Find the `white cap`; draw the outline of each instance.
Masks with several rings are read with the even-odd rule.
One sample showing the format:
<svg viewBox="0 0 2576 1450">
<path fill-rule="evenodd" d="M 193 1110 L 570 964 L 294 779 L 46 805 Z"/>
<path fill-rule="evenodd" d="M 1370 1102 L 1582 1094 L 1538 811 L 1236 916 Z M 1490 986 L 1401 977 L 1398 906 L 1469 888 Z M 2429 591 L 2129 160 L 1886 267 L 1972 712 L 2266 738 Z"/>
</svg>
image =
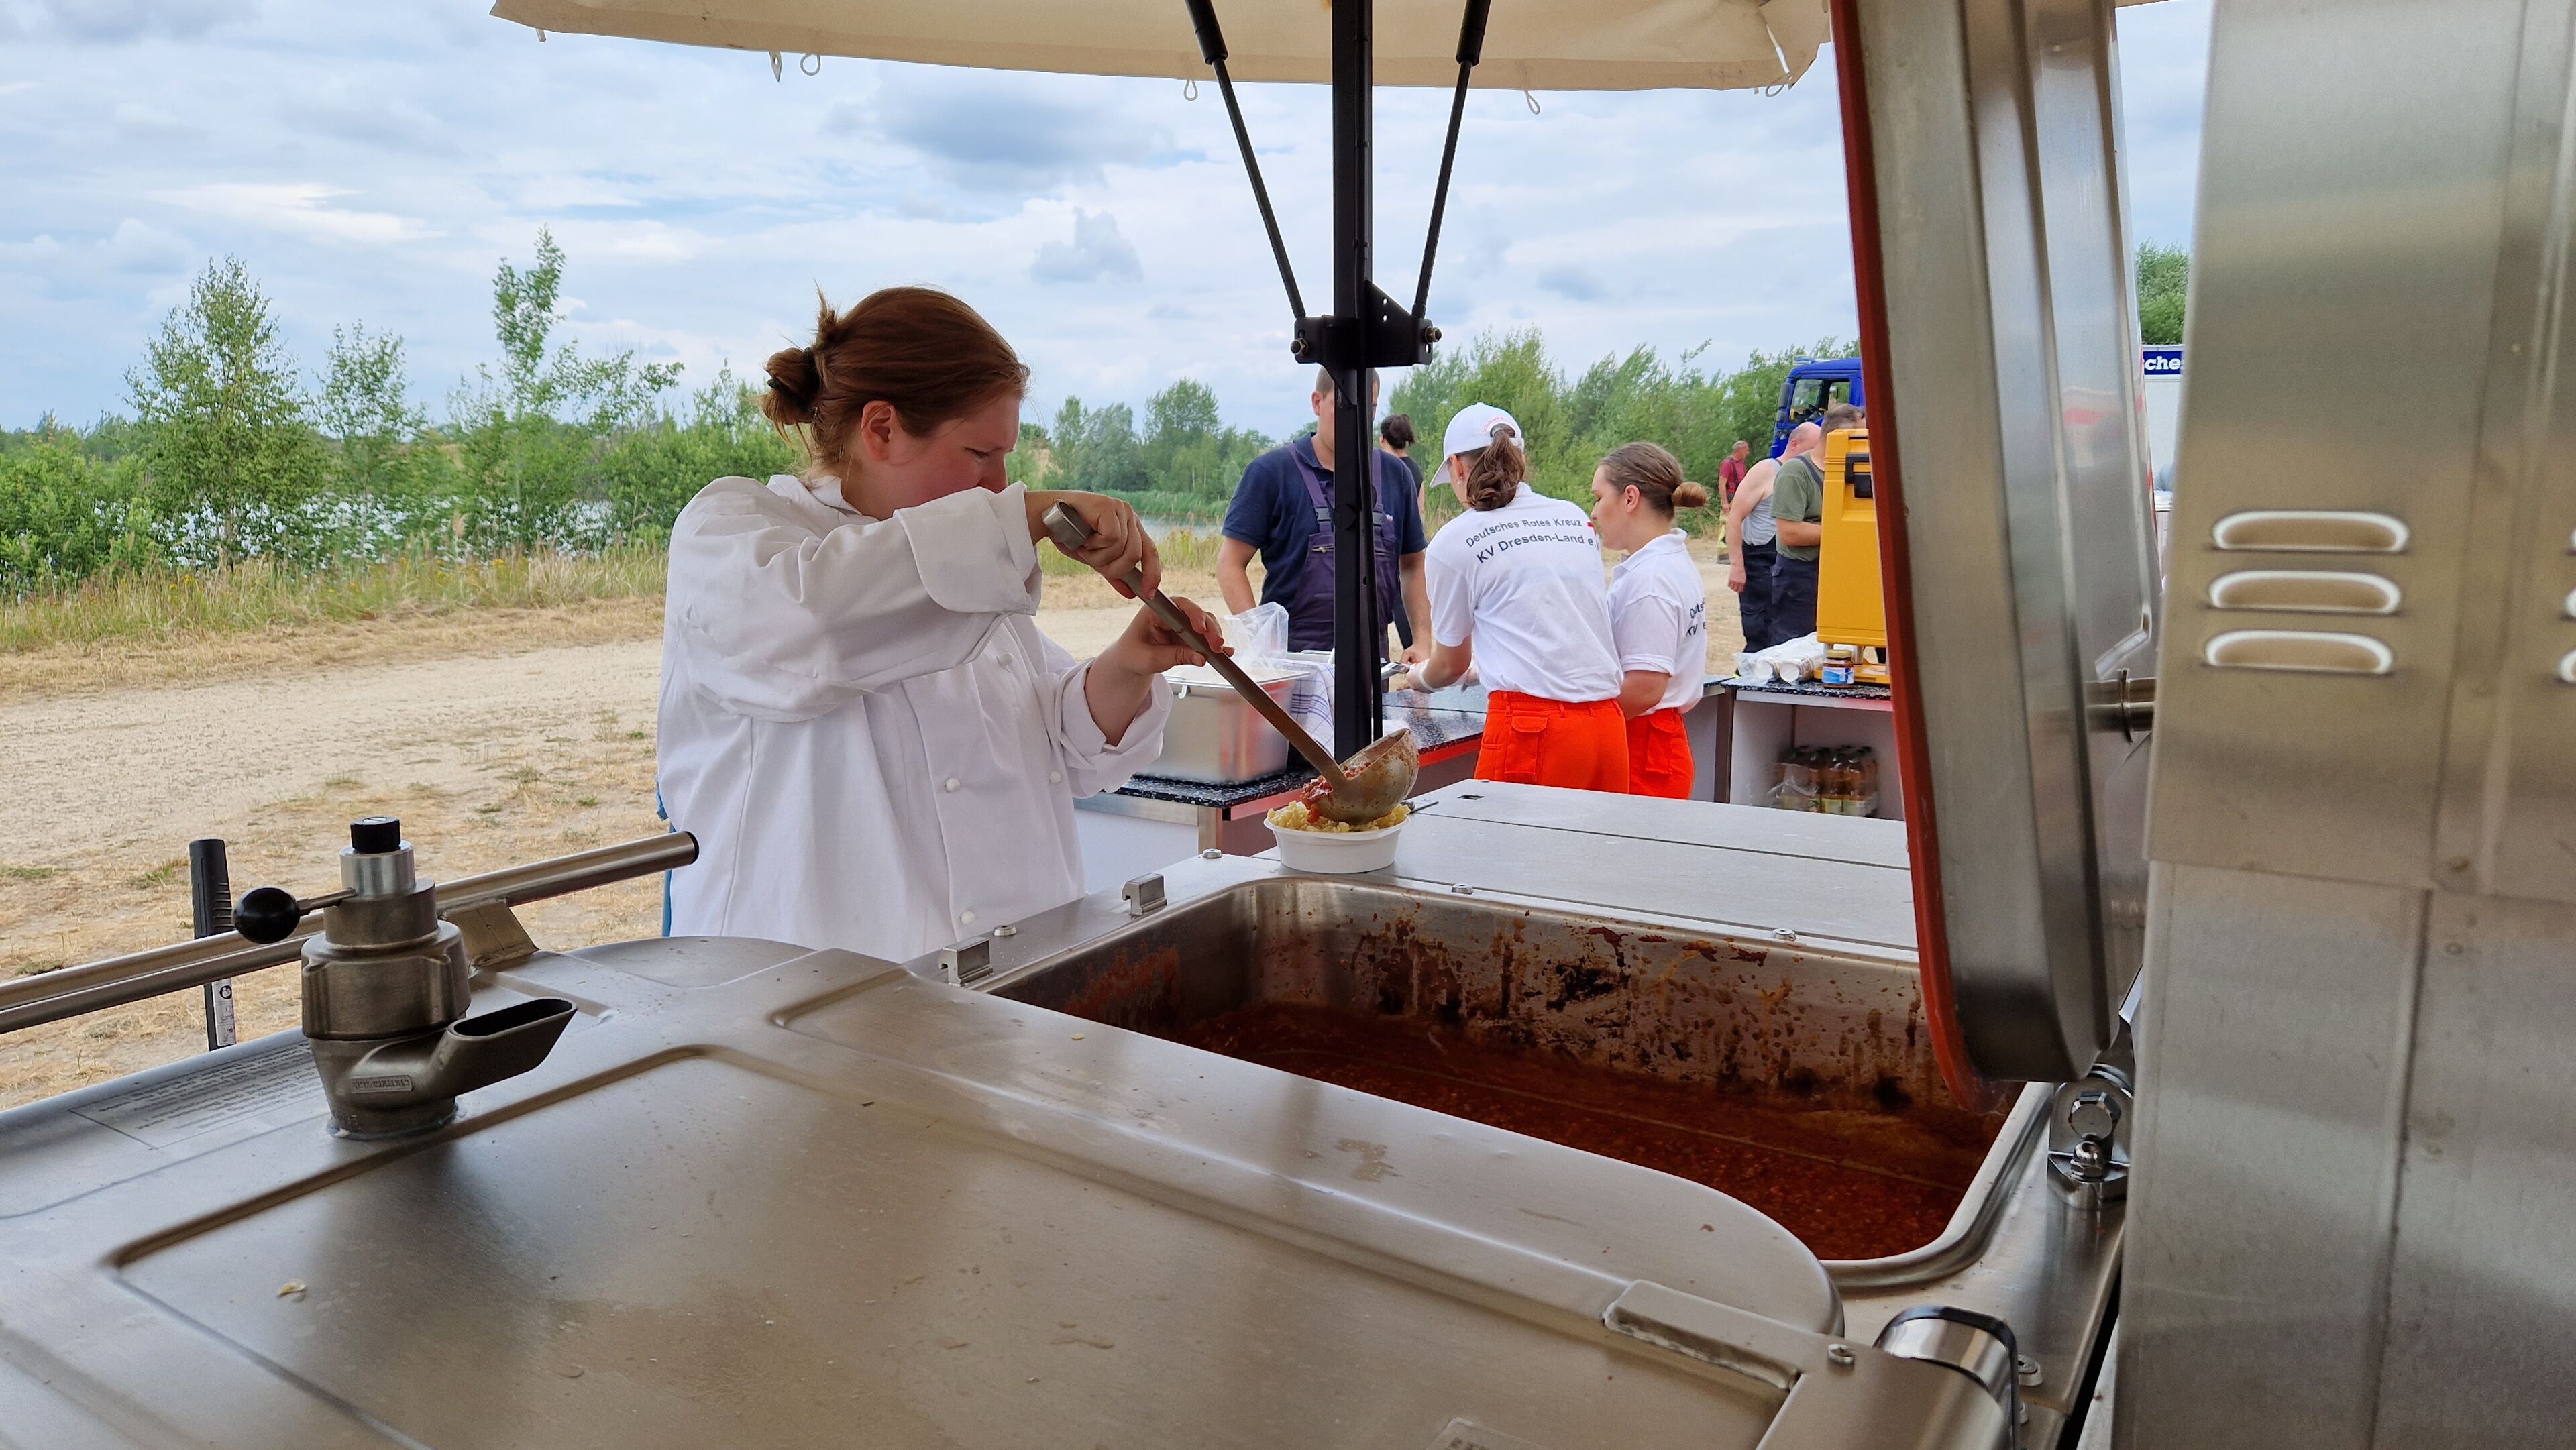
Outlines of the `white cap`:
<svg viewBox="0 0 2576 1450">
<path fill-rule="evenodd" d="M 1509 413 L 1490 405 L 1475 403 L 1463 408 L 1449 421 L 1444 432 L 1443 449 L 1444 457 L 1480 450 L 1490 445 L 1492 431 L 1497 424 L 1509 425 L 1517 442 L 1526 450 L 1526 433 Z"/>
</svg>

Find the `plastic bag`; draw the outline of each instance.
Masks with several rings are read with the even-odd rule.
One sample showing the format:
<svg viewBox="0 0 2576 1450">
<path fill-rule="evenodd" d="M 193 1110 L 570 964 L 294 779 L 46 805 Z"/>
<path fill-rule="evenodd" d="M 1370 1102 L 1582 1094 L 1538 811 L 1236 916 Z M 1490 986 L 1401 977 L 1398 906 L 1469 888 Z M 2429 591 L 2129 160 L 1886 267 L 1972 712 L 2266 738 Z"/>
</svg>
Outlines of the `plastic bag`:
<svg viewBox="0 0 2576 1450">
<path fill-rule="evenodd" d="M 1240 658 L 1274 659 L 1289 654 L 1289 615 L 1283 605 L 1273 602 L 1258 605 L 1251 610 L 1224 618 L 1222 622 L 1226 639 Z"/>
<path fill-rule="evenodd" d="M 1298 675 L 1285 704 L 1291 716 L 1318 739 L 1332 737 L 1332 657 L 1330 652 L 1300 652 L 1289 649 L 1290 620 L 1285 607 L 1273 601 L 1223 620 L 1227 641 L 1234 646 L 1236 661 L 1246 667 L 1282 671 Z"/>
</svg>

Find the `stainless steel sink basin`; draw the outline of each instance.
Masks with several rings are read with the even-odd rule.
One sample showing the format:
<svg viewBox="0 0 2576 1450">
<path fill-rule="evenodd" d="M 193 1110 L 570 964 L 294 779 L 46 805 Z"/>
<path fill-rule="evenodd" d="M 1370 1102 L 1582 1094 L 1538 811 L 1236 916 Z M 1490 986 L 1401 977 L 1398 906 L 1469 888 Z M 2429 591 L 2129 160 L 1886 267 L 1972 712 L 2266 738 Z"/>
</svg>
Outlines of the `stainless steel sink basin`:
<svg viewBox="0 0 2576 1450">
<path fill-rule="evenodd" d="M 1772 1214 L 1828 1260 L 1890 1260 L 1974 1230 L 2025 1133 L 1959 1110 L 1940 1084 L 1910 964 L 1726 935 L 1661 929 L 1362 880 L 1271 875 L 1212 891 L 1010 974 L 995 994 L 1120 1027 L 1178 1040 L 1694 1177 Z"/>
</svg>

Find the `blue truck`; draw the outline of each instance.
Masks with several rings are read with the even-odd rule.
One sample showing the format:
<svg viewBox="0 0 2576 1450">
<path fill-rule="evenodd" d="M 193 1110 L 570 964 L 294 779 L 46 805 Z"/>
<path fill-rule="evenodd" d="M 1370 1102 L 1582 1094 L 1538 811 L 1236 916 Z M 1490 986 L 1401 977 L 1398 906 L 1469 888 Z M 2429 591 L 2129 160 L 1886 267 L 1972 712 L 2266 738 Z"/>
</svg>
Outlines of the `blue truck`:
<svg viewBox="0 0 2576 1450">
<path fill-rule="evenodd" d="M 1815 419 L 1834 403 L 1845 402 L 1865 408 L 1862 377 L 1862 361 L 1857 357 L 1833 359 L 1799 359 L 1783 384 L 1769 456 L 1777 458 L 1784 452 L 1790 432 L 1800 423 Z"/>
</svg>

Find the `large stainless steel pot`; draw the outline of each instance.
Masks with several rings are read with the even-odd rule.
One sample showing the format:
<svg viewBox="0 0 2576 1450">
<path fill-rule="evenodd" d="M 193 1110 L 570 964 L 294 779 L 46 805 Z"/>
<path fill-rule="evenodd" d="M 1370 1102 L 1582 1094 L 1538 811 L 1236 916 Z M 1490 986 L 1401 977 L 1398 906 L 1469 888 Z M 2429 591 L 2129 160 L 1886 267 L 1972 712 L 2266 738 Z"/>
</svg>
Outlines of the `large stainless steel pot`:
<svg viewBox="0 0 2576 1450">
<path fill-rule="evenodd" d="M 1280 772 L 1288 763 L 1289 746 L 1285 738 L 1210 668 L 1191 666 L 1169 671 L 1165 677 L 1174 693 L 1173 709 L 1164 730 L 1164 752 L 1145 773 L 1162 778 L 1223 785 L 1258 779 Z M 1254 668 L 1247 671 L 1284 709 L 1299 675 L 1290 671 Z"/>
</svg>

